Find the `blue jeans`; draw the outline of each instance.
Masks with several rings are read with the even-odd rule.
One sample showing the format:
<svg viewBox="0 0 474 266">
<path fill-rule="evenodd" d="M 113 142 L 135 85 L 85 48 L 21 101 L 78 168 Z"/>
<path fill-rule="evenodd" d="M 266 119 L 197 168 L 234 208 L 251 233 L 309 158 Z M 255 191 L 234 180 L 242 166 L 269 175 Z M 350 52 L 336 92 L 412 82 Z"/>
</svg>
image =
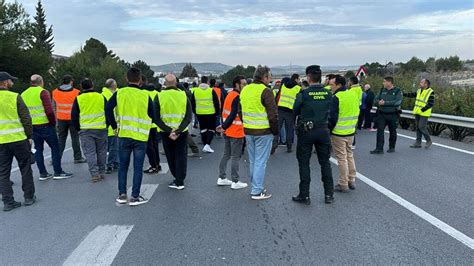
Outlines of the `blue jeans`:
<svg viewBox="0 0 474 266">
<path fill-rule="evenodd" d="M 112 167 L 116 168 L 119 166 L 119 162 L 118 149 L 119 149 L 118 138 L 117 136 L 108 136 L 108 142 L 107 153 L 108 151 L 107 165 L 108 167 Z"/>
<path fill-rule="evenodd" d="M 257 195 L 263 192 L 264 188 L 263 184 L 264 182 L 266 167 L 267 162 L 270 155 L 273 139 L 273 135 L 265 135 L 261 136 L 245 135 L 247 148 L 249 157 L 250 165 L 251 192 L 252 195 Z"/>
<path fill-rule="evenodd" d="M 133 178 L 132 197 L 138 197 L 140 194 L 140 190 L 143 174 L 143 166 L 144 162 L 147 143 L 145 142 L 135 140 L 128 138 L 119 138 L 119 153 L 120 161 L 118 175 L 118 186 L 120 194 L 125 194 L 127 191 L 127 175 L 129 167 L 131 155 L 133 152 Z"/>
<path fill-rule="evenodd" d="M 44 142 L 47 143 L 51 150 L 51 154 L 54 172 L 56 174 L 62 173 L 61 161 L 61 157 L 58 137 L 56 131 L 55 127 L 47 125 L 48 126 L 33 126 L 33 138 L 35 149 L 36 149 L 35 156 L 36 163 L 40 174 L 46 174 L 47 172 L 45 167 L 43 154 L 44 150 Z"/>
</svg>

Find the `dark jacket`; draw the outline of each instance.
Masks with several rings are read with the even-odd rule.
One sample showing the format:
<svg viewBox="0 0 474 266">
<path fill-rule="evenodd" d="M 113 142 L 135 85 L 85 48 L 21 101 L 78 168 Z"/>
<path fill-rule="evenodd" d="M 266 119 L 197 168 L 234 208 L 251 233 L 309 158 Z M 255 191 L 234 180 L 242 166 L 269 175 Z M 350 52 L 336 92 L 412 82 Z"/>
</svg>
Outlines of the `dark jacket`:
<svg viewBox="0 0 474 266">
<path fill-rule="evenodd" d="M 262 92 L 261 99 L 261 104 L 265 107 L 270 127 L 269 129 L 252 129 L 244 128 L 245 135 L 254 135 L 259 136 L 272 134 L 277 135 L 279 134 L 278 117 L 278 111 L 274 96 L 272 90 L 267 88 Z M 242 119 L 242 112 L 241 105 L 239 105 L 239 115 Z M 256 80 L 254 83 L 259 84 L 263 84 Z"/>
<path fill-rule="evenodd" d="M 331 93 L 320 84 L 312 85 L 297 95 L 294 106 L 294 115 L 299 116 L 299 120 L 305 122 L 312 121 L 315 126 L 324 126 L 328 124 L 328 120 L 329 110 L 331 106 L 332 97 Z"/>
<path fill-rule="evenodd" d="M 117 93 L 114 93 L 107 103 L 105 112 L 106 118 L 109 124 L 113 129 L 117 129 L 117 122 L 115 118 L 114 111 L 114 110 L 117 105 Z M 156 119 L 154 115 L 154 111 L 153 102 L 150 97 L 149 100 L 149 104 L 148 102 L 147 112 L 148 116 L 152 119 L 152 122 L 156 123 Z M 138 90 L 140 90 L 139 86 L 133 84 L 129 84 L 128 87 L 135 88 Z"/>
<path fill-rule="evenodd" d="M 156 120 L 156 125 L 162 130 L 166 133 L 170 133 L 172 132 L 172 128 L 171 128 L 165 124 L 163 120 L 161 118 L 161 109 L 159 99 L 159 97 L 156 97 L 154 103 L 155 114 Z M 177 130 L 174 131 L 178 134 L 179 134 L 183 132 L 187 126 L 191 123 L 192 119 L 193 112 L 192 111 L 192 107 L 190 102 L 188 96 L 186 96 L 187 98 L 186 111 L 184 119 L 181 121 L 180 125 Z M 171 90 L 181 90 L 175 87 L 166 87 L 168 88 L 163 88 L 162 91 Z"/>
<path fill-rule="evenodd" d="M 373 93 L 372 89 L 370 89 L 366 91 L 366 96 L 367 94 L 365 101 L 365 105 L 366 109 L 372 109 L 375 96 L 374 91 Z"/>
<path fill-rule="evenodd" d="M 378 107 L 378 111 L 382 113 L 396 113 L 400 111 L 400 106 L 402 102 L 403 97 L 402 92 L 399 87 L 394 87 L 394 88 L 390 90 L 383 88 L 382 88 L 380 93 L 376 96 L 374 102 L 374 106 Z M 379 101 L 383 99 L 385 101 L 384 105 L 382 106 L 379 105 Z"/>
<path fill-rule="evenodd" d="M 71 122 L 78 132 L 79 131 L 81 130 L 80 121 L 80 109 L 76 96 L 76 98 L 74 101 L 71 112 Z M 82 94 L 96 92 L 94 89 L 89 89 L 91 90 L 81 91 L 80 95 Z M 104 108 L 106 107 L 107 101 L 105 97 L 103 97 L 104 99 Z M 106 116 L 106 122 L 108 128 L 109 123 L 107 123 L 107 118 Z"/>
</svg>

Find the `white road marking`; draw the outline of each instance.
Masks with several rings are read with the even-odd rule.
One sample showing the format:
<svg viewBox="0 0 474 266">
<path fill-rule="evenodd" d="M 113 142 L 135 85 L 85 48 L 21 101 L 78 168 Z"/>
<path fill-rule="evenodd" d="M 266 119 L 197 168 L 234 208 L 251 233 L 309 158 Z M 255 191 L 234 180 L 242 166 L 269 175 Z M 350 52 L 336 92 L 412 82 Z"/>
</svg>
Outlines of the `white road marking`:
<svg viewBox="0 0 474 266">
<path fill-rule="evenodd" d="M 466 235 L 447 224 L 420 208 L 411 203 L 389 190 L 375 182 L 370 179 L 357 171 L 357 178 L 371 187 L 381 193 L 424 220 L 430 223 L 436 227 L 457 240 L 471 249 L 474 249 L 474 240 Z M 338 164 L 337 160 L 331 157 L 330 160 L 333 163 L 337 165 Z"/>
<path fill-rule="evenodd" d="M 12 173 L 18 171 L 19 171 L 19 167 L 16 167 L 12 169 L 11 172 Z M 51 154 L 44 157 L 45 160 L 51 158 L 52 156 Z M 70 148 L 67 148 L 63 151 L 66 152 L 72 150 L 72 147 L 68 147 Z"/>
<path fill-rule="evenodd" d="M 142 184 L 141 187 L 140 192 L 140 196 L 141 196 L 149 200 L 150 200 L 155 192 L 159 185 L 160 184 Z M 128 196 L 129 198 L 131 197 L 132 187 L 130 186 L 127 191 Z M 129 206 L 126 204 L 120 204 L 116 203 L 116 206 L 120 207 L 125 206 Z"/>
<path fill-rule="evenodd" d="M 433 145 L 449 149 L 460 152 L 465 153 L 470 155 L 474 155 L 474 152 L 461 149 L 457 148 L 442 144 L 433 142 Z M 417 138 L 406 135 L 398 133 L 397 134 L 398 136 L 403 137 L 408 139 L 417 140 L 415 139 Z M 389 131 L 385 131 L 385 133 L 389 133 Z M 427 141 L 423 140 L 421 141 L 425 142 Z"/>
<path fill-rule="evenodd" d="M 133 225 L 102 225 L 97 227 L 86 236 L 86 237 L 79 245 L 69 256 L 63 264 L 64 265 L 111 265 L 116 256 L 130 233 L 133 228 Z"/>
</svg>

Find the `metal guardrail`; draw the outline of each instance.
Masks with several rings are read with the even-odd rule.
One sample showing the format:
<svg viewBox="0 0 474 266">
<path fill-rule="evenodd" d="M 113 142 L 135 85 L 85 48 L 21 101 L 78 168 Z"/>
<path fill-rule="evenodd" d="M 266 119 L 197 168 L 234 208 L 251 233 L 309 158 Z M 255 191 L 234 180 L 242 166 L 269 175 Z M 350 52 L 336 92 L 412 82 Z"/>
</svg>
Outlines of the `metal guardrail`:
<svg viewBox="0 0 474 266">
<path fill-rule="evenodd" d="M 430 118 L 427 120 L 430 122 L 438 123 L 443 124 L 462 127 L 473 129 L 474 129 L 474 118 L 470 117 L 465 117 L 449 115 L 442 114 L 432 113 Z M 413 119 L 415 118 L 413 114 L 413 111 L 407 110 L 402 110 L 402 114 L 400 116 L 404 118 Z M 371 111 L 375 113 L 377 109 L 375 106 Z"/>
</svg>

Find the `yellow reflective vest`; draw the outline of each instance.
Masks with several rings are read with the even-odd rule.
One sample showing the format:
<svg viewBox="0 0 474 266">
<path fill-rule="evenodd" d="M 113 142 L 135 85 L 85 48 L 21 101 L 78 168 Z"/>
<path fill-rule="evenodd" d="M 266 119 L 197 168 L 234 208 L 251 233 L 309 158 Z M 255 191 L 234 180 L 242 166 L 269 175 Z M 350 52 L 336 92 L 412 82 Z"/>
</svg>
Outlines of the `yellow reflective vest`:
<svg viewBox="0 0 474 266">
<path fill-rule="evenodd" d="M 261 96 L 266 87 L 264 84 L 257 84 L 253 83 L 244 87 L 241 92 L 240 97 L 240 102 L 242 109 L 242 117 L 244 128 L 253 129 L 266 129 L 270 128 L 270 126 L 267 113 L 265 108 L 261 102 Z"/>
<path fill-rule="evenodd" d="M 341 136 L 348 136 L 354 134 L 356 130 L 356 127 L 360 110 L 359 107 L 359 102 L 357 96 L 355 92 L 351 90 L 344 90 L 346 91 L 341 91 L 333 95 L 338 98 L 339 102 L 339 110 L 338 119 L 335 127 L 332 131 L 333 134 Z"/>
<path fill-rule="evenodd" d="M 421 109 L 425 107 L 427 105 L 429 98 L 433 92 L 432 88 L 428 88 L 424 90 L 418 89 L 414 107 L 413 111 L 414 115 L 418 115 L 428 117 L 430 117 L 432 112 L 432 107 L 427 110 L 423 112 Z"/>
<path fill-rule="evenodd" d="M 301 86 L 297 85 L 291 89 L 287 88 L 284 84 L 281 86 L 281 90 L 280 97 L 278 102 L 278 106 L 287 108 L 293 110 L 294 103 L 297 95 L 301 90 Z"/>
<path fill-rule="evenodd" d="M 182 122 L 185 117 L 186 113 L 187 101 L 188 101 L 186 93 L 183 91 L 172 89 L 168 89 L 170 90 L 165 90 L 158 94 L 158 96 L 160 107 L 160 116 L 162 120 L 166 125 L 174 130 L 178 129 Z M 184 132 L 189 131 L 187 127 L 182 131 Z M 158 130 L 163 131 L 160 127 Z"/>
<path fill-rule="evenodd" d="M 213 100 L 213 89 L 209 87 L 208 89 L 197 88 L 193 90 L 193 94 L 195 99 L 196 105 L 196 114 L 199 115 L 206 115 L 215 114 L 215 110 Z"/>
<path fill-rule="evenodd" d="M 105 87 L 102 90 L 102 94 L 106 99 L 107 101 L 112 97 L 114 93 L 109 89 Z M 111 126 L 109 126 L 108 129 L 108 135 L 109 137 L 114 136 L 115 136 L 114 132 Z"/>
<path fill-rule="evenodd" d="M 138 141 L 147 142 L 152 122 L 152 118 L 148 117 L 148 106 L 150 98 L 148 92 L 136 88 L 127 87 L 117 90 L 117 106 L 119 121 L 119 138 L 130 138 Z"/>
<path fill-rule="evenodd" d="M 19 117 L 18 112 L 17 103 L 18 105 L 18 94 L 10 91 L 4 90 L 0 90 L 0 144 L 12 143 L 28 139 L 27 138 L 24 129 Z"/>
<path fill-rule="evenodd" d="M 80 121 L 81 130 L 94 129 L 106 129 L 105 107 L 105 103 L 104 96 L 97 92 L 88 92 L 80 94 L 77 98 L 76 97 L 80 112 L 79 117 L 80 117 L 79 122 Z"/>
<path fill-rule="evenodd" d="M 32 125 L 40 125 L 49 123 L 41 98 L 41 94 L 44 89 L 38 86 L 34 86 L 36 87 L 31 87 L 24 91 L 21 96 L 28 108 L 32 119 Z"/>
</svg>

